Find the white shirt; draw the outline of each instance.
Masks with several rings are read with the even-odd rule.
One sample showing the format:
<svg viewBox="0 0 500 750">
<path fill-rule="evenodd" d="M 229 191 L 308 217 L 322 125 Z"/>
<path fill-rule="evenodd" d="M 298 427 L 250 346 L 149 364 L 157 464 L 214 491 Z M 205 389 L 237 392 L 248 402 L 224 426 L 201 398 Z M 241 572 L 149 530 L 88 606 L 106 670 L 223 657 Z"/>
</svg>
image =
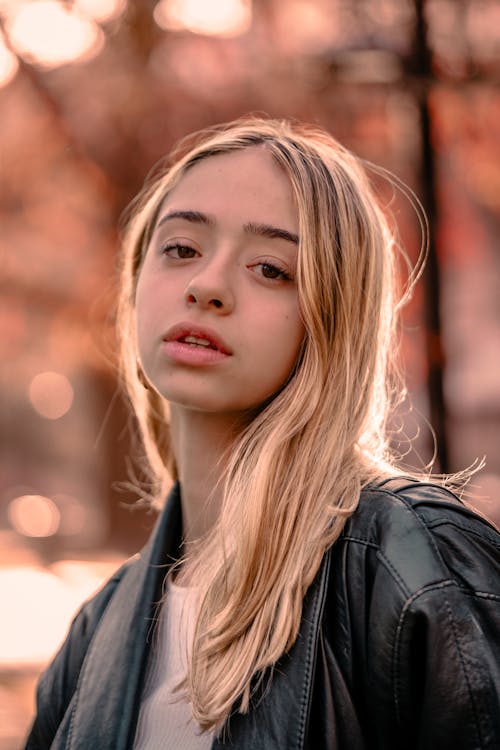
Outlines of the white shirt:
<svg viewBox="0 0 500 750">
<path fill-rule="evenodd" d="M 173 692 L 186 675 L 189 656 L 193 639 L 198 589 L 178 586 L 172 582 L 170 576 L 167 579 L 166 594 L 155 632 L 146 676 L 133 750 L 208 750 L 212 745 L 213 733 L 201 733 L 201 729 L 192 717 L 191 706 L 181 692 Z"/>
</svg>

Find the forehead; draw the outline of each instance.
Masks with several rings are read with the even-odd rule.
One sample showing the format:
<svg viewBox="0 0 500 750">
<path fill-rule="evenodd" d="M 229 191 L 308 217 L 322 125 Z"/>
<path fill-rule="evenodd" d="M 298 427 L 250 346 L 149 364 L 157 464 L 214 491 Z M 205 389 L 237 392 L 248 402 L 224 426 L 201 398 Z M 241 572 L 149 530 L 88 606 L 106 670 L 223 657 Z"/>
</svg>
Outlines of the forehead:
<svg viewBox="0 0 500 750">
<path fill-rule="evenodd" d="M 291 183 L 283 168 L 277 164 L 270 152 L 263 146 L 254 146 L 241 150 L 207 157 L 188 169 L 163 201 L 162 210 L 193 210 L 216 215 L 222 211 L 237 219 L 274 223 L 280 222 L 283 227 L 294 232 L 298 232 L 298 213 Z"/>
</svg>

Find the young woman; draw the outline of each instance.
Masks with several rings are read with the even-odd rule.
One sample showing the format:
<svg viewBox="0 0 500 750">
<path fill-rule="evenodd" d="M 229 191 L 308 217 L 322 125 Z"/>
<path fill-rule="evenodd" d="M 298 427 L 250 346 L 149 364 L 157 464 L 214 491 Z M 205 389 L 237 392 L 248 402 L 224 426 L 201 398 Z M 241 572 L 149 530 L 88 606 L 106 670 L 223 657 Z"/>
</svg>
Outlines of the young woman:
<svg viewBox="0 0 500 750">
<path fill-rule="evenodd" d="M 432 750 L 498 748 L 500 741 L 500 635 L 499 534 L 446 489 L 399 475 L 390 456 L 385 424 L 395 384 L 389 372 L 397 303 L 394 288 L 396 244 L 359 161 L 326 133 L 281 122 L 257 119 L 230 124 L 200 135 L 176 155 L 173 165 L 149 186 L 138 201 L 126 236 L 120 316 L 125 377 L 153 479 L 153 499 L 164 506 L 148 546 L 129 562 L 77 614 L 65 643 L 38 688 L 38 713 L 26 747 L 80 750 L 229 748 L 246 749 Z"/>
</svg>

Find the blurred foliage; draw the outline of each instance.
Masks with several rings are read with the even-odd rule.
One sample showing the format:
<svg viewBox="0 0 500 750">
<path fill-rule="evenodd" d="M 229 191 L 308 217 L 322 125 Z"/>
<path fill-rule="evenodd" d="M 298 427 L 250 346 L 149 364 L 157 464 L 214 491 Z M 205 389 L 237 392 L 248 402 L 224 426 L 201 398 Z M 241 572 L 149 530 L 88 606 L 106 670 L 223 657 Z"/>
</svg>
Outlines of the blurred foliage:
<svg viewBox="0 0 500 750">
<path fill-rule="evenodd" d="M 112 544 L 134 550 L 150 529 L 151 519 L 121 508 L 133 495 L 116 490 L 116 483 L 126 481 L 131 448 L 126 408 L 117 394 L 113 310 L 117 273 L 120 217 L 154 163 L 163 158 L 176 140 L 196 129 L 254 112 L 319 123 L 365 159 L 385 166 L 422 195 L 421 136 L 418 104 L 426 96 L 432 120 L 431 139 L 435 156 L 438 211 L 435 237 L 440 273 L 445 404 L 452 470 L 460 468 L 487 453 L 489 481 L 499 474 L 498 423 L 500 413 L 499 340 L 500 325 L 499 286 L 500 143 L 497 132 L 500 113 L 500 6 L 495 0 L 308 0 L 233 2 L 233 15 L 245 5 L 246 25 L 238 32 L 194 33 L 187 9 L 206 15 L 210 3 L 177 1 L 178 19 L 169 16 L 169 1 L 37 2 L 47 14 L 49 5 L 74 16 L 93 30 L 86 48 L 73 45 L 74 57 L 61 65 L 34 53 L 34 38 L 55 54 L 65 35 L 39 17 L 31 38 L 17 19 L 21 7 L 35 4 L 0 0 L 3 46 L 0 59 L 9 59 L 0 93 L 1 184 L 0 188 L 1 262 L 2 419 L 6 441 L 0 459 L 2 499 L 0 525 L 10 529 L 9 505 L 16 496 L 52 497 L 62 515 L 76 502 L 84 509 L 80 527 L 62 523 L 58 534 L 31 540 L 39 552 L 54 559 L 73 550 Z M 420 289 L 406 312 L 402 350 L 415 412 L 401 415 L 403 430 L 410 438 L 420 431 L 409 459 L 430 458 L 433 444 L 424 417 L 429 414 L 424 299 Z M 75 393 L 71 408 L 58 419 L 48 419 L 35 410 L 29 394 L 34 376 L 47 371 L 64 374 Z M 379 186 L 397 221 L 410 257 L 416 259 L 421 241 L 413 207 L 387 184 Z M 419 8 L 423 10 L 431 53 L 429 72 L 422 76 L 414 22 Z"/>
</svg>

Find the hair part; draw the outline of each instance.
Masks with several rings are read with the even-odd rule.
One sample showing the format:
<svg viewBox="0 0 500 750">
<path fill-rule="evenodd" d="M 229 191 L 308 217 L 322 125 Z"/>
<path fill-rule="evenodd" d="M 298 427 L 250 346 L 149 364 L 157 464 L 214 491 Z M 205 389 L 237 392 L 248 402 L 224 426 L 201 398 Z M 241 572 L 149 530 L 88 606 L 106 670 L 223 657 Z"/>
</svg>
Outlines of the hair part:
<svg viewBox="0 0 500 750">
<path fill-rule="evenodd" d="M 392 363 L 395 330 L 397 241 L 359 160 L 324 131 L 283 121 L 253 119 L 235 122 L 198 134 L 179 146 L 171 166 L 151 182 L 136 201 L 125 238 L 119 316 L 124 379 L 139 426 L 152 482 L 152 496 L 161 504 L 177 472 L 170 440 L 167 403 L 152 389 L 145 390 L 139 379 L 134 304 L 137 279 L 163 201 L 185 173 L 203 159 L 247 148 L 264 147 L 289 178 L 297 206 L 300 238 L 297 273 L 298 297 L 306 333 L 301 355 L 286 385 L 252 420 L 231 449 L 222 481 L 223 502 L 219 520 L 203 543 L 201 553 L 183 560 L 202 592 L 189 671 L 184 686 L 193 707 L 193 716 L 204 729 L 221 728 L 235 706 L 244 713 L 249 708 L 254 678 L 261 676 L 294 644 L 299 629 L 304 594 L 316 575 L 326 549 L 339 537 L 346 520 L 357 506 L 361 488 L 374 479 L 397 472 L 388 445 L 386 418 L 399 391 Z"/>
</svg>

